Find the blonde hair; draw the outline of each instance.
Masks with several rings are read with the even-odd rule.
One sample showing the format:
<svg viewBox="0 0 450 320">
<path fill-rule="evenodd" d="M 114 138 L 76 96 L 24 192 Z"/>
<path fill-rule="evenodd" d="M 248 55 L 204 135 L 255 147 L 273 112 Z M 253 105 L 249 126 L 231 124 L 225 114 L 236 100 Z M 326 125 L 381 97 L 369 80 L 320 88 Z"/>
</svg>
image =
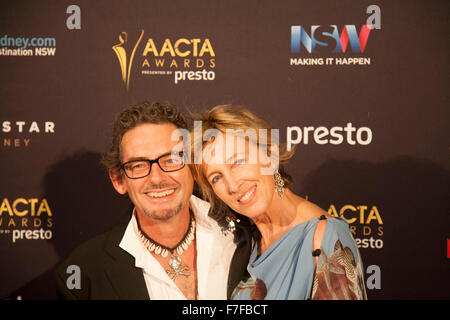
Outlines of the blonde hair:
<svg viewBox="0 0 450 320">
<path fill-rule="evenodd" d="M 202 133 L 201 138 L 195 136 L 191 130 L 191 140 L 192 146 L 191 148 L 192 154 L 201 143 L 201 150 L 213 141 L 203 141 L 204 132 L 210 129 L 216 129 L 225 134 L 227 130 L 244 130 L 253 129 L 257 131 L 261 129 L 266 129 L 268 133 L 272 128 L 267 122 L 260 118 L 243 106 L 228 105 L 220 105 L 196 115 L 192 115 L 195 121 L 201 121 L 202 125 Z M 210 184 L 205 175 L 203 164 L 194 163 L 190 167 L 193 175 L 200 189 L 203 196 L 211 205 L 211 215 L 219 221 L 230 211 L 227 205 L 219 198 L 215 194 Z M 285 187 L 292 183 L 292 177 L 284 170 L 284 165 L 292 156 L 295 150 L 287 151 L 285 144 L 279 144 L 279 166 L 278 171 L 284 181 Z M 265 145 L 270 148 L 272 145 L 270 134 Z M 264 142 L 259 141 L 255 141 L 258 146 Z M 193 139 L 197 138 L 197 142 Z"/>
</svg>

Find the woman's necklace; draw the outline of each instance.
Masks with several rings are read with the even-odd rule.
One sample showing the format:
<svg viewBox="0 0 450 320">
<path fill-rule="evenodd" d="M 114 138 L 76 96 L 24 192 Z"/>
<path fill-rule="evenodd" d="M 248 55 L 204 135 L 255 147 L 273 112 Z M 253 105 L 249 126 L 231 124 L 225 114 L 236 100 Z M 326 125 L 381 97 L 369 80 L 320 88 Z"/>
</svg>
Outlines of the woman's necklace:
<svg viewBox="0 0 450 320">
<path fill-rule="evenodd" d="M 174 275 L 170 278 L 173 280 L 179 275 L 182 275 L 188 277 L 190 276 L 189 267 L 186 265 L 183 266 L 181 258 L 182 253 L 187 250 L 189 246 L 195 238 L 195 221 L 191 210 L 189 210 L 190 215 L 190 219 L 188 228 L 185 234 L 179 243 L 175 246 L 171 248 L 165 246 L 157 242 L 148 236 L 141 228 L 138 217 L 134 208 L 134 213 L 136 218 L 138 229 L 140 239 L 149 251 L 150 253 L 154 253 L 160 255 L 165 258 L 170 252 L 171 256 L 167 264 L 172 268 L 164 270 L 169 276 Z"/>
</svg>

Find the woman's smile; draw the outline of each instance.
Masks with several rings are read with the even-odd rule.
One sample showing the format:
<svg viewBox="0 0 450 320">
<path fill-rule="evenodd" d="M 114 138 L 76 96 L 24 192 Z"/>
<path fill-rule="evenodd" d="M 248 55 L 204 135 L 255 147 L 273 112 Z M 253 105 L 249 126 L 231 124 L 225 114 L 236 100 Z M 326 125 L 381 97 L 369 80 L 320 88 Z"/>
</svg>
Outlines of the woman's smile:
<svg viewBox="0 0 450 320">
<path fill-rule="evenodd" d="M 254 185 L 245 192 L 238 197 L 237 202 L 241 205 L 245 205 L 251 202 L 253 199 L 256 193 L 257 187 L 258 186 Z"/>
</svg>

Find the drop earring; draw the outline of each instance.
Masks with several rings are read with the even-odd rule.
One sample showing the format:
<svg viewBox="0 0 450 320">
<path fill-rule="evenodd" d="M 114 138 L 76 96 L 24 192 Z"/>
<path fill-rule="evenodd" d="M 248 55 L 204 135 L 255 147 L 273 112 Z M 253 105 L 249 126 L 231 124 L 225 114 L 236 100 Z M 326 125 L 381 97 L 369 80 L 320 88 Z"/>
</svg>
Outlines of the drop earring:
<svg viewBox="0 0 450 320">
<path fill-rule="evenodd" d="M 278 194 L 280 198 L 282 198 L 284 194 L 284 181 L 282 178 L 280 173 L 278 172 L 277 171 L 274 175 L 275 185 L 275 190 Z"/>
</svg>

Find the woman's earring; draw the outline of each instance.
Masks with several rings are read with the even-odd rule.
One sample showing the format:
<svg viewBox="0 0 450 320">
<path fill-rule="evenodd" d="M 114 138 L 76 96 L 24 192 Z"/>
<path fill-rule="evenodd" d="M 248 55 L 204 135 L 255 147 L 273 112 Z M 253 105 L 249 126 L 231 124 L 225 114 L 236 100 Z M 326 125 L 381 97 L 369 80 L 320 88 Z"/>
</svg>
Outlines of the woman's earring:
<svg viewBox="0 0 450 320">
<path fill-rule="evenodd" d="M 284 194 L 284 181 L 282 178 L 280 173 L 278 172 L 277 171 L 274 175 L 275 185 L 275 190 L 278 194 L 280 198 L 282 198 Z"/>
<path fill-rule="evenodd" d="M 236 223 L 239 223 L 240 221 L 240 219 L 237 219 L 236 216 L 230 213 L 230 214 L 225 217 L 226 221 L 228 224 L 227 230 L 231 232 L 234 232 L 236 228 Z"/>
</svg>

